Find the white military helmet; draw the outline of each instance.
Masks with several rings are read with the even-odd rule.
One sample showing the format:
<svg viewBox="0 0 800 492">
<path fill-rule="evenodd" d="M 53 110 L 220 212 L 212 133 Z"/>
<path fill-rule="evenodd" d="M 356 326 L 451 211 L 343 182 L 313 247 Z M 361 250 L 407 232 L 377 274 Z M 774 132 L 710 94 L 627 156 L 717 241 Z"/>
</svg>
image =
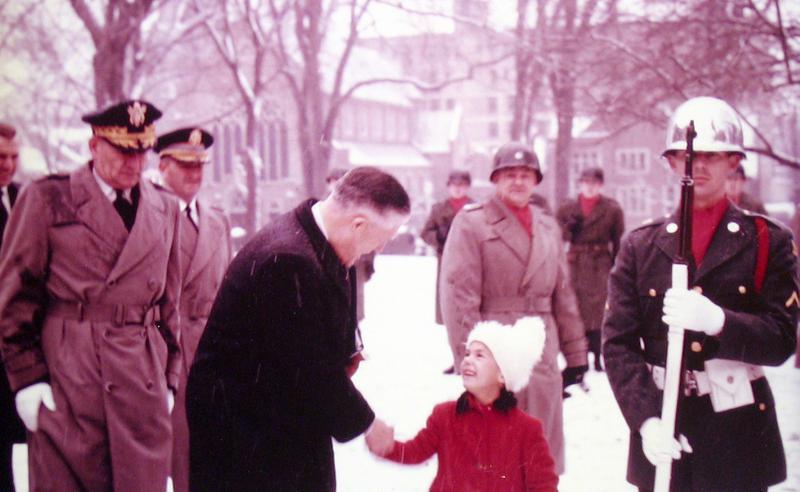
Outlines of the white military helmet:
<svg viewBox="0 0 800 492">
<path fill-rule="evenodd" d="M 677 108 L 670 119 L 666 139 L 666 148 L 662 155 L 675 151 L 686 150 L 686 130 L 690 121 L 694 121 L 696 136 L 693 143 L 694 150 L 698 152 L 727 152 L 738 153 L 744 157 L 742 126 L 736 113 L 730 105 L 721 99 L 710 97 L 697 97 L 688 100 Z"/>
</svg>

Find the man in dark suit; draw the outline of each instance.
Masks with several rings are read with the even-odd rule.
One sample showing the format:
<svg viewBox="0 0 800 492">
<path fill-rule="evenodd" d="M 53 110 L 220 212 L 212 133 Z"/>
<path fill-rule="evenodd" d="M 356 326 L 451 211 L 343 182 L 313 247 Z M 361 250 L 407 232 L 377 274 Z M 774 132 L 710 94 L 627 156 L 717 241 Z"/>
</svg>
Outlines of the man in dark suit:
<svg viewBox="0 0 800 492">
<path fill-rule="evenodd" d="M 14 491 L 12 460 L 12 450 L 14 443 L 25 443 L 25 430 L 15 410 L 12 393 L 4 369 L 0 375 L 0 491 Z M 2 239 L 10 211 L 14 204 L 19 190 L 19 185 L 12 180 L 17 168 L 19 151 L 16 139 L 16 129 L 11 125 L 0 122 L 0 252 L 2 245 Z"/>
<path fill-rule="evenodd" d="M 336 485 L 331 437 L 346 442 L 366 431 L 367 442 L 380 442 L 391 429 L 378 419 L 350 379 L 362 347 L 356 333 L 354 265 L 359 256 L 381 249 L 409 217 L 410 207 L 408 195 L 397 180 L 381 170 L 366 167 L 353 169 L 337 182 L 332 194 L 322 201 L 308 200 L 261 230 L 236 256 L 223 280 L 195 357 L 187 387 L 187 410 L 190 433 L 190 489 L 194 491 L 335 491 Z"/>
<path fill-rule="evenodd" d="M 790 231 L 778 223 L 731 206 L 725 194 L 725 179 L 744 156 L 741 126 L 734 110 L 722 100 L 704 97 L 688 100 L 675 111 L 668 132 L 668 145 L 663 154 L 677 176 L 683 176 L 686 153 L 685 130 L 693 120 L 697 134 L 694 143 L 694 195 L 688 289 L 670 288 L 672 264 L 678 250 L 679 214 L 658 218 L 631 231 L 623 242 L 609 280 L 608 305 L 602 326 L 603 353 L 610 384 L 625 419 L 631 429 L 627 480 L 644 492 L 654 488 L 655 464 L 672 464 L 670 491 L 760 492 L 786 479 L 786 462 L 776 416 L 775 401 L 761 365 L 780 366 L 795 350 L 798 303 L 796 261 Z M 685 329 L 685 342 L 675 431 L 679 438 L 672 438 L 661 418 L 668 326 Z"/>
</svg>

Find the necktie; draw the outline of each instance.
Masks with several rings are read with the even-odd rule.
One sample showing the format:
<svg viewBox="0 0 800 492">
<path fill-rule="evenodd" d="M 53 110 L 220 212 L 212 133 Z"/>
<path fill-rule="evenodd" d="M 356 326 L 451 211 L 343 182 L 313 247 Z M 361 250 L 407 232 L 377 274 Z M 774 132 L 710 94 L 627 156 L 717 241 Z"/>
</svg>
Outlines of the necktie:
<svg viewBox="0 0 800 492">
<path fill-rule="evenodd" d="M 8 217 L 8 212 L 3 201 L 3 196 L 4 192 L 2 188 L 0 188 L 0 241 L 2 241 L 2 238 L 7 221 Z"/>
<path fill-rule="evenodd" d="M 136 209 L 134 204 L 130 202 L 124 197 L 123 190 L 115 189 L 116 197 L 113 203 L 114 206 L 124 223 L 127 230 L 131 230 L 135 220 Z"/>
<path fill-rule="evenodd" d="M 191 213 L 191 209 L 189 205 L 187 205 L 184 210 L 187 217 L 189 221 L 195 229 L 197 231 L 199 231 L 198 226 L 194 220 L 192 215 Z"/>
</svg>

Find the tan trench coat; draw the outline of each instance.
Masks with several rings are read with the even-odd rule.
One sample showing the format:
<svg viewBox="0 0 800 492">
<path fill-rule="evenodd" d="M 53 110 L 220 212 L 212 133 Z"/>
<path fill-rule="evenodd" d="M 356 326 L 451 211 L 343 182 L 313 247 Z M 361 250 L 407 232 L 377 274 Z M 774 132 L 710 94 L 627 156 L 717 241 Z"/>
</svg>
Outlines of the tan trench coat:
<svg viewBox="0 0 800 492">
<path fill-rule="evenodd" d="M 57 409 L 53 412 L 41 407 L 38 432 L 28 435 L 31 490 L 163 491 L 168 477 L 172 435 L 167 405 L 167 385 L 177 388 L 180 364 L 177 302 L 180 284 L 177 206 L 144 181 L 134 226 L 129 233 L 87 166 L 69 175 L 44 178 L 27 187 L 19 198 L 11 216 L 0 256 L 0 322 L 2 349 L 12 390 L 16 391 L 44 379 L 51 383 Z M 156 320 L 159 311 L 163 330 L 158 330 Z"/>
<path fill-rule="evenodd" d="M 529 236 L 516 217 L 496 196 L 482 205 L 467 206 L 456 216 L 446 243 L 442 259 L 441 284 L 443 313 L 457 368 L 464 356 L 464 346 L 468 333 L 478 320 L 495 320 L 509 324 L 524 316 L 539 315 L 546 323 L 546 340 L 541 362 L 535 367 L 528 388 L 518 395 L 521 408 L 541 421 L 559 474 L 564 471 L 564 444 L 562 418 L 562 378 L 557 362 L 557 354 L 562 351 L 569 366 L 578 366 L 587 364 L 587 343 L 571 285 L 559 227 L 553 218 L 533 207 L 533 238 Z"/>
<path fill-rule="evenodd" d="M 172 414 L 173 438 L 172 478 L 175 492 L 188 491 L 189 458 L 189 435 L 185 404 L 185 388 L 189 371 L 218 289 L 231 258 L 230 227 L 226 217 L 220 209 L 204 206 L 198 201 L 199 213 L 200 217 L 198 231 L 194 233 L 194 227 L 185 215 L 181 214 L 181 263 L 184 273 L 180 304 L 181 328 L 181 352 L 182 370 L 176 404 Z"/>
</svg>

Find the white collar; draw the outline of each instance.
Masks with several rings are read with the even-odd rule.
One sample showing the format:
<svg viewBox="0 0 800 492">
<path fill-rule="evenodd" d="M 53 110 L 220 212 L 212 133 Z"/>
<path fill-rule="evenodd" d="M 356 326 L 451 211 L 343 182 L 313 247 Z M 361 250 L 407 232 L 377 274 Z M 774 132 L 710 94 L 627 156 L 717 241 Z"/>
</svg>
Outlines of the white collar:
<svg viewBox="0 0 800 492">
<path fill-rule="evenodd" d="M 316 224 L 322 233 L 326 240 L 330 239 L 329 238 L 328 234 L 323 224 L 321 206 L 322 202 L 316 202 L 311 208 L 312 215 Z"/>
</svg>

